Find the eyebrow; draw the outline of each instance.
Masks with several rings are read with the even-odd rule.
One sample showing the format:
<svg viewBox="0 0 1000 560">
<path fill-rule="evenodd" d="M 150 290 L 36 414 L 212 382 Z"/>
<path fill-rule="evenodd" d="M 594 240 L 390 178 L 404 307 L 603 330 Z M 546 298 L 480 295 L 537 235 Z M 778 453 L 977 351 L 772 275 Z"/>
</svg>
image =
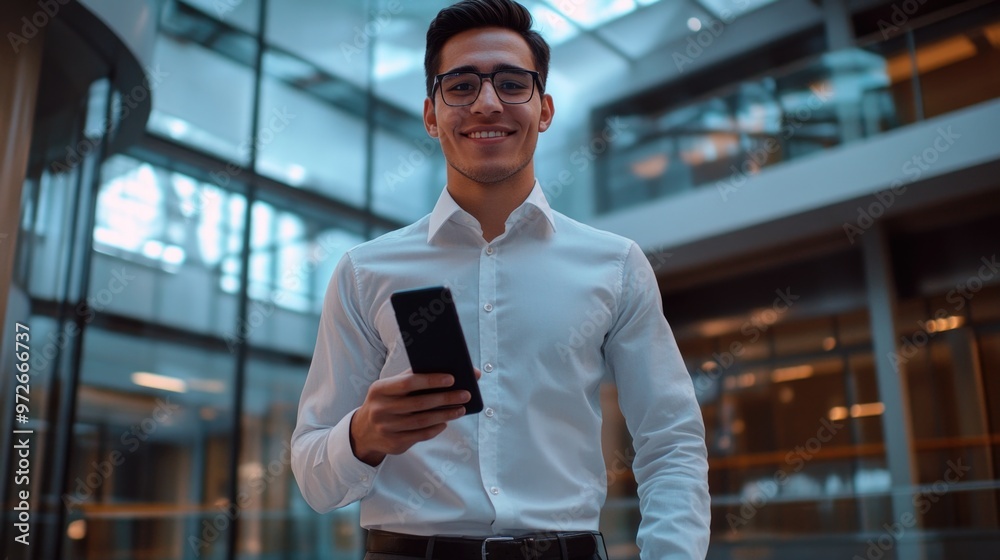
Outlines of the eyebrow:
<svg viewBox="0 0 1000 560">
<path fill-rule="evenodd" d="M 527 70 L 529 69 L 506 63 L 496 63 L 489 72 L 494 72 L 504 70 Z M 479 69 L 472 65 L 464 65 L 466 66 L 455 67 L 441 74 L 450 74 L 460 72 L 474 72 L 479 73 Z"/>
</svg>

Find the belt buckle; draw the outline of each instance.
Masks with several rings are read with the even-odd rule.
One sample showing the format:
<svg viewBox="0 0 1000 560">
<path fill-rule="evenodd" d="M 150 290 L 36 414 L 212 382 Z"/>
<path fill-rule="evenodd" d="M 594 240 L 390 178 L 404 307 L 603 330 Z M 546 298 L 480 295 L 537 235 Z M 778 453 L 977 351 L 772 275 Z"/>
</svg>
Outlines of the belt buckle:
<svg viewBox="0 0 1000 560">
<path fill-rule="evenodd" d="M 487 560 L 488 553 L 487 550 L 487 544 L 491 541 L 511 541 L 515 540 L 514 537 L 505 536 L 503 537 L 487 537 L 483 540 L 481 550 L 481 560 Z"/>
</svg>

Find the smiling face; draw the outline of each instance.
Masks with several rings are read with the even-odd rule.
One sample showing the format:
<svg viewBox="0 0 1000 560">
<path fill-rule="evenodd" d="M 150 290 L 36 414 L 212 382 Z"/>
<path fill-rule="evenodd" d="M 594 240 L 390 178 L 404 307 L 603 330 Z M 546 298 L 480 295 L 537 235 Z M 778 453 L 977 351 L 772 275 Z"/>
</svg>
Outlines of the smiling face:
<svg viewBox="0 0 1000 560">
<path fill-rule="evenodd" d="M 435 89 L 433 99 L 425 99 L 424 114 L 425 127 L 430 135 L 439 139 L 448 167 L 448 187 L 458 187 L 463 183 L 473 182 L 482 185 L 502 183 L 534 184 L 533 160 L 538 134 L 549 127 L 554 111 L 551 96 L 540 94 L 537 84 L 532 99 L 524 104 L 506 104 L 500 101 L 490 80 L 484 80 L 478 99 L 471 105 L 459 107 L 445 105 L 439 87 Z M 439 74 L 461 70 L 485 73 L 504 68 L 518 68 L 537 71 L 527 42 L 515 32 L 501 28 L 490 27 L 465 31 L 449 39 L 441 51 Z"/>
</svg>

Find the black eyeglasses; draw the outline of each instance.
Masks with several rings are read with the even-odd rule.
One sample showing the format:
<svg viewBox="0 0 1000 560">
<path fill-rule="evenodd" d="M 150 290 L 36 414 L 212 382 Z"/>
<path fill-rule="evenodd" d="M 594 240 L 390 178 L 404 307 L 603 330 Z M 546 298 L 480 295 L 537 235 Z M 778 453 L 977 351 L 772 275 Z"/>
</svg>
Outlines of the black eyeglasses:
<svg viewBox="0 0 1000 560">
<path fill-rule="evenodd" d="M 521 104 L 529 102 L 533 95 L 536 82 L 541 90 L 538 72 L 517 69 L 513 70 L 508 69 L 487 73 L 483 73 L 467 71 L 440 74 L 435 77 L 434 88 L 440 87 L 442 98 L 446 105 L 456 107 L 472 105 L 477 99 L 482 89 L 483 80 L 489 78 L 500 101 L 507 104 Z"/>
</svg>

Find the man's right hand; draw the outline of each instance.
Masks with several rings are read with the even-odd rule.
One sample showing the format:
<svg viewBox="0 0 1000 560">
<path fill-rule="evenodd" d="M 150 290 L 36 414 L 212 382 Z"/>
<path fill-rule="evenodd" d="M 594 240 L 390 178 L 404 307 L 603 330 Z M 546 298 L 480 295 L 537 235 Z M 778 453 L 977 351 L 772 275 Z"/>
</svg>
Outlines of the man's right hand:
<svg viewBox="0 0 1000 560">
<path fill-rule="evenodd" d="M 455 382 L 451 374 L 414 374 L 410 368 L 400 374 L 386 379 L 376 380 L 369 388 L 365 401 L 352 417 L 350 428 L 350 440 L 353 452 L 358 459 L 372 466 L 380 464 L 387 454 L 401 454 L 418 442 L 432 439 L 445 430 L 448 421 L 457 419 L 464 415 L 465 409 L 462 405 L 472 397 L 466 390 L 456 390 L 420 395 L 410 395 L 415 391 L 448 387 Z M 481 372 L 475 368 L 476 379 L 480 378 Z"/>
</svg>

